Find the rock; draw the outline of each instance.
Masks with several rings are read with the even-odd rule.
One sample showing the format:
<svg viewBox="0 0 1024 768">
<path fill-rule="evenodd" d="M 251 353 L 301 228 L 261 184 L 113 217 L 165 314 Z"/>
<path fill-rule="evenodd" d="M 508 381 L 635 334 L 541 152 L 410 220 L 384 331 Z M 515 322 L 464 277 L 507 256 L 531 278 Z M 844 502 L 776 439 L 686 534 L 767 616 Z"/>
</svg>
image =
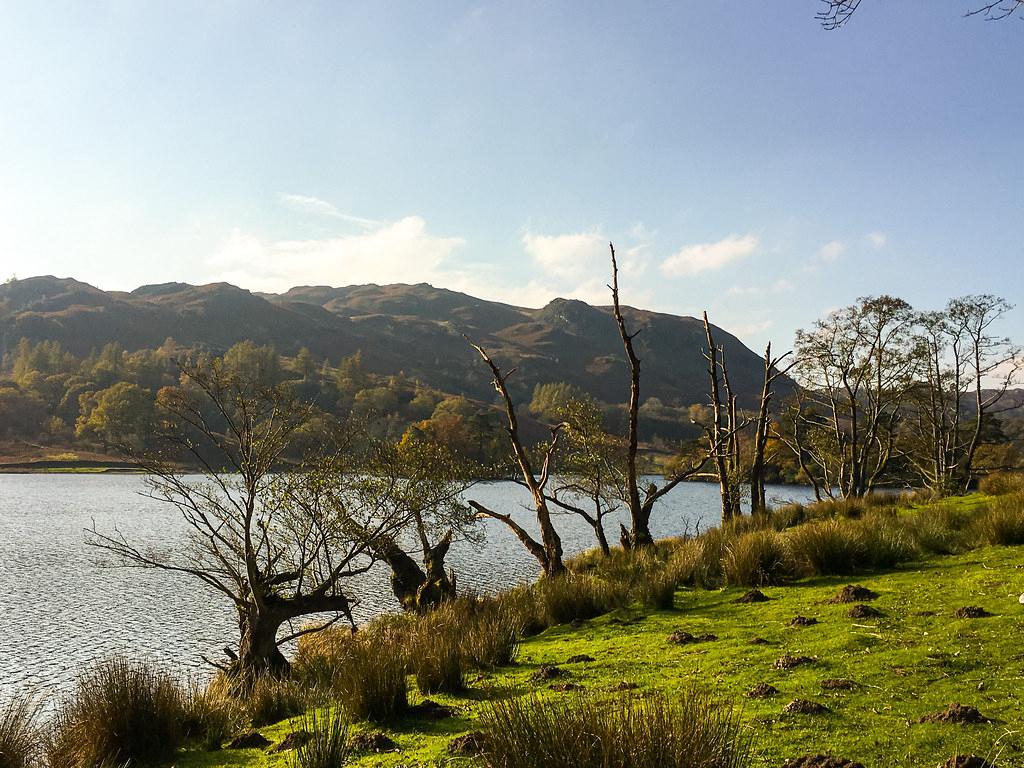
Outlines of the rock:
<svg viewBox="0 0 1024 768">
<path fill-rule="evenodd" d="M 349 739 L 348 745 L 351 750 L 355 751 L 373 753 L 382 753 L 394 751 L 398 749 L 398 744 L 384 733 L 380 732 L 372 733 L 360 733 L 353 736 Z"/>
<path fill-rule="evenodd" d="M 795 699 L 789 703 L 783 708 L 783 712 L 789 714 L 805 714 L 810 715 L 827 713 L 829 710 L 824 706 L 816 702 L 802 699 Z"/>
<path fill-rule="evenodd" d="M 855 619 L 864 619 L 882 617 L 882 612 L 871 606 L 864 604 L 859 604 L 850 608 L 847 612 L 847 617 Z"/>
<path fill-rule="evenodd" d="M 300 730 L 291 732 L 269 750 L 270 752 L 277 753 L 296 749 L 305 744 L 312 738 L 312 734 L 304 730 Z"/>
<path fill-rule="evenodd" d="M 759 699 L 772 697 L 779 693 L 778 689 L 771 685 L 763 682 L 757 685 L 753 688 L 745 692 L 745 696 L 749 698 Z"/>
<path fill-rule="evenodd" d="M 484 734 L 478 731 L 473 731 L 457 737 L 451 740 L 448 745 L 448 753 L 453 754 L 471 756 L 478 755 L 483 752 Z"/>
<path fill-rule="evenodd" d="M 734 602 L 744 604 L 765 602 L 771 599 L 759 590 L 757 589 L 751 589 Z"/>
<path fill-rule="evenodd" d="M 782 670 L 791 669 L 802 665 L 813 664 L 815 660 L 813 658 L 805 656 L 794 656 L 789 654 L 785 654 L 773 663 L 773 668 Z"/>
<path fill-rule="evenodd" d="M 878 594 L 869 589 L 859 585 L 845 585 L 829 602 L 834 604 L 864 602 L 876 599 Z"/>
<path fill-rule="evenodd" d="M 993 615 L 982 607 L 978 606 L 965 606 L 957 609 L 954 613 L 954 617 L 961 619 L 975 619 L 989 617 Z"/>
<path fill-rule="evenodd" d="M 990 722 L 989 718 L 984 717 L 976 707 L 952 703 L 944 710 L 920 717 L 919 723 L 947 723 L 970 724 L 982 724 Z"/>
<path fill-rule="evenodd" d="M 249 731 L 234 738 L 227 746 L 228 749 L 262 749 L 268 747 L 271 743 L 269 740 L 257 731 Z"/>
<path fill-rule="evenodd" d="M 864 768 L 863 764 L 846 759 L 823 755 L 807 755 L 788 761 L 782 768 Z"/>
<path fill-rule="evenodd" d="M 567 659 L 566 663 L 588 663 L 596 661 L 594 658 L 586 654 L 577 654 Z"/>
</svg>

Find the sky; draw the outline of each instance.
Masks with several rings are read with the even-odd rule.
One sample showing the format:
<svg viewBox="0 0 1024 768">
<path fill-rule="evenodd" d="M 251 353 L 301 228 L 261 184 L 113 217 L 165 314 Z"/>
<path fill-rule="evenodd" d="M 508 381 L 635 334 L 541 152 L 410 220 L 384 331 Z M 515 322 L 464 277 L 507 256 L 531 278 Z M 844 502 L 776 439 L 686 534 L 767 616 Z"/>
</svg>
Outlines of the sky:
<svg viewBox="0 0 1024 768">
<path fill-rule="evenodd" d="M 1024 21 L 963 18 L 972 0 L 866 0 L 844 29 L 826 32 L 816 21 L 814 0 L 715 2 L 299 2 L 0 2 L 0 278 L 53 274 L 120 291 L 151 283 L 228 281 L 252 290 L 281 291 L 293 285 L 422 282 L 532 308 L 559 296 L 609 304 L 608 241 L 619 251 L 623 302 L 660 311 L 697 316 L 702 311 L 754 348 L 791 345 L 794 331 L 861 296 L 890 293 L 928 310 L 964 293 L 997 293 L 1017 305 L 1024 299 L 1024 87 Z M 1000 330 L 1024 342 L 1024 306 L 1005 319 Z"/>
</svg>

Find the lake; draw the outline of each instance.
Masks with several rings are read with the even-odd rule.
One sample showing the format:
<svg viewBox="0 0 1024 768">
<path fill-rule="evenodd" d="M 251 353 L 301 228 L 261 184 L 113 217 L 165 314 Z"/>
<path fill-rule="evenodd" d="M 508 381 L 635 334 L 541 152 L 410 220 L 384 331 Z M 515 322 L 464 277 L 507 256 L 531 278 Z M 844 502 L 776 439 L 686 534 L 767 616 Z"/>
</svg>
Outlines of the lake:
<svg viewBox="0 0 1024 768">
<path fill-rule="evenodd" d="M 223 596 L 184 576 L 157 571 L 112 566 L 102 552 L 84 546 L 84 530 L 94 523 L 103 532 L 121 531 L 142 549 L 168 547 L 180 541 L 186 527 L 174 508 L 141 495 L 145 482 L 139 475 L 0 475 L 0 701 L 14 693 L 35 690 L 45 696 L 68 690 L 79 670 L 89 662 L 118 654 L 164 663 L 183 674 L 205 675 L 209 669 L 201 657 L 223 660 L 222 647 L 237 642 L 237 621 Z M 490 592 L 536 578 L 538 564 L 500 522 L 487 519 L 485 544 L 454 543 L 447 562 L 457 572 L 459 588 Z M 716 523 L 719 513 L 718 487 L 708 484 L 681 484 L 656 507 L 651 528 L 656 538 L 689 533 Z M 512 482 L 478 484 L 466 495 L 497 511 L 509 513 L 526 528 L 533 530 L 528 491 Z M 357 618 L 362 621 L 399 608 L 388 586 L 386 568 L 378 568 L 352 582 L 352 594 L 358 599 Z M 567 557 L 595 545 L 592 530 L 581 519 L 561 514 L 555 518 Z M 768 498 L 779 501 L 807 501 L 812 495 L 808 487 L 768 486 Z M 622 512 L 606 518 L 609 540 L 618 541 L 618 523 L 629 518 Z"/>
</svg>

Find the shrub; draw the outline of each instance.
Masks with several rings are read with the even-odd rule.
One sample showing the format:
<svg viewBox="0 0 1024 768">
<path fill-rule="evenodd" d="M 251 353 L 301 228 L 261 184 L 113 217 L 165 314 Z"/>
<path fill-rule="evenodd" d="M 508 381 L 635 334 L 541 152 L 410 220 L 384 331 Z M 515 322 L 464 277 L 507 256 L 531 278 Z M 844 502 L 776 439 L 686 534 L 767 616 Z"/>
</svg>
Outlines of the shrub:
<svg viewBox="0 0 1024 768">
<path fill-rule="evenodd" d="M 628 601 L 628 587 L 589 575 L 564 574 L 560 576 L 542 579 L 535 587 L 540 607 L 540 613 L 543 623 L 548 626 L 553 626 L 574 621 L 590 619 L 626 605 Z"/>
<path fill-rule="evenodd" d="M 795 562 L 799 568 L 809 575 L 839 575 L 853 573 L 864 559 L 865 547 L 859 528 L 855 527 L 846 521 L 830 519 L 803 524 L 787 532 L 788 542 Z"/>
<path fill-rule="evenodd" d="M 333 708 L 328 708 L 320 711 L 312 710 L 300 720 L 300 729 L 310 734 L 308 741 L 299 745 L 293 756 L 292 764 L 293 768 L 342 768 L 346 763 L 350 749 L 348 739 L 348 722 L 344 714 Z"/>
<path fill-rule="evenodd" d="M 0 768 L 30 768 L 35 765 L 38 756 L 39 736 L 36 726 L 37 707 L 30 698 L 10 702 L 0 708 Z"/>
<path fill-rule="evenodd" d="M 1010 546 L 1024 544 L 1024 494 L 1011 494 L 996 498 L 981 512 L 974 519 L 971 527 L 975 540 L 981 544 Z"/>
<path fill-rule="evenodd" d="M 183 714 L 183 733 L 186 738 L 196 740 L 208 751 L 220 749 L 221 745 L 239 731 L 247 718 L 241 702 L 231 694 L 229 681 L 225 676 L 219 675 L 205 687 L 192 681 L 184 697 Z"/>
<path fill-rule="evenodd" d="M 789 549 L 783 536 L 773 531 L 766 530 L 747 533 L 737 537 L 726 546 L 722 564 L 723 575 L 726 582 L 733 586 L 757 587 L 782 584 L 793 577 L 795 568 Z"/>
<path fill-rule="evenodd" d="M 625 697 L 610 701 L 592 697 L 544 699 L 534 695 L 490 702 L 481 716 L 483 750 L 487 765 L 505 768 L 685 768 L 737 768 L 748 764 L 748 744 L 733 712 L 688 689 L 684 689 L 670 698 L 659 694 L 641 700 Z"/>
<path fill-rule="evenodd" d="M 459 611 L 443 607 L 419 619 L 408 634 L 407 650 L 418 688 L 424 694 L 461 691 L 465 688 L 464 662 L 461 647 L 467 618 L 463 610 L 463 616 L 458 616 Z"/>
<path fill-rule="evenodd" d="M 984 477 L 979 481 L 978 490 L 983 494 L 999 496 L 1024 491 L 1024 472 L 995 472 Z"/>
<path fill-rule="evenodd" d="M 46 750 L 50 765 L 65 768 L 90 768 L 110 764 L 154 765 L 169 762 L 183 741 L 183 696 L 181 688 L 170 676 L 145 664 L 113 659 L 88 670 L 78 678 L 75 692 L 58 706 L 47 739 Z"/>
</svg>

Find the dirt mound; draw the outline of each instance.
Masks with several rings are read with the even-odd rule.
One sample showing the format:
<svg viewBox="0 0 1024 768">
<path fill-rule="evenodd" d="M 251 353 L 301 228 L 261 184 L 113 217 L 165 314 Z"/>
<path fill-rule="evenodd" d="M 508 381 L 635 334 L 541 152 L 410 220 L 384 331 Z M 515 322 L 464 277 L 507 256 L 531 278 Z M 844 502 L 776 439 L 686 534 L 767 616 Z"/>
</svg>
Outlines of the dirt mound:
<svg viewBox="0 0 1024 768">
<path fill-rule="evenodd" d="M 881 611 L 869 605 L 863 604 L 858 604 L 847 610 L 847 617 L 855 619 L 860 619 L 877 618 L 883 615 Z"/>
<path fill-rule="evenodd" d="M 771 685 L 766 683 L 760 683 L 753 688 L 745 692 L 745 696 L 749 698 L 759 699 L 772 697 L 779 693 L 778 689 Z"/>
<path fill-rule="evenodd" d="M 878 594 L 867 588 L 860 585 L 845 585 L 829 602 L 833 604 L 854 603 L 868 601 L 876 599 Z"/>
<path fill-rule="evenodd" d="M 864 768 L 863 764 L 846 759 L 823 755 L 807 755 L 788 761 L 782 768 Z"/>
<path fill-rule="evenodd" d="M 950 758 L 938 767 L 941 768 L 995 768 L 994 765 L 983 758 L 973 755 L 957 755 Z"/>
<path fill-rule="evenodd" d="M 739 598 L 737 598 L 734 602 L 743 604 L 760 603 L 769 601 L 771 599 L 759 590 L 757 589 L 752 589 Z"/>
<path fill-rule="evenodd" d="M 791 627 L 803 627 L 812 626 L 818 624 L 818 619 L 816 618 L 797 615 L 791 621 L 789 625 Z"/>
<path fill-rule="evenodd" d="M 768 645 L 769 641 L 762 637 L 753 637 L 749 642 L 749 644 L 754 645 Z"/>
<path fill-rule="evenodd" d="M 272 743 L 265 737 L 257 731 L 249 731 L 238 736 L 227 745 L 227 749 L 262 749 L 269 746 Z"/>
<path fill-rule="evenodd" d="M 268 751 L 276 753 L 297 749 L 307 743 L 313 737 L 310 732 L 303 730 L 297 730 L 289 733 L 279 742 Z"/>
<path fill-rule="evenodd" d="M 826 707 L 816 702 L 802 699 L 795 699 L 789 703 L 783 708 L 783 712 L 789 714 L 804 714 L 808 715 L 823 714 L 829 711 Z"/>
<path fill-rule="evenodd" d="M 667 642 L 671 644 L 678 644 L 682 645 L 715 641 L 719 638 L 713 634 L 704 634 L 697 636 L 682 630 L 676 630 L 667 637 Z"/>
<path fill-rule="evenodd" d="M 982 607 L 978 606 L 965 606 L 957 609 L 954 613 L 954 617 L 961 619 L 974 619 L 990 617 L 993 615 Z"/>
<path fill-rule="evenodd" d="M 947 723 L 970 724 L 981 724 L 990 722 L 988 718 L 984 717 L 976 707 L 952 703 L 944 710 L 920 717 L 919 723 Z"/>
<path fill-rule="evenodd" d="M 560 678 L 567 675 L 567 671 L 555 665 L 547 664 L 542 664 L 532 675 L 533 681 L 548 681 Z"/>
<path fill-rule="evenodd" d="M 451 740 L 448 745 L 448 752 L 452 754 L 472 756 L 481 754 L 483 750 L 484 736 L 481 732 L 473 731 L 457 737 Z"/>
<path fill-rule="evenodd" d="M 566 663 L 587 663 L 594 662 L 595 658 L 586 654 L 577 654 L 567 659 Z"/>
<path fill-rule="evenodd" d="M 638 683 L 623 680 L 610 688 L 609 690 L 613 692 L 622 692 L 635 690 L 639 688 Z"/>
<path fill-rule="evenodd" d="M 583 690 L 584 686 L 570 682 L 554 683 L 550 687 L 553 691 L 563 692 Z"/>
<path fill-rule="evenodd" d="M 789 654 L 785 654 L 773 663 L 773 668 L 783 670 L 795 668 L 795 667 L 814 663 L 816 661 L 813 658 L 805 656 L 794 656 Z"/>
<path fill-rule="evenodd" d="M 425 700 L 409 708 L 409 713 L 411 717 L 429 720 L 439 720 L 448 718 L 454 716 L 455 710 L 452 708 L 425 698 Z"/>
<path fill-rule="evenodd" d="M 820 687 L 824 690 L 852 690 L 856 688 L 858 684 L 854 681 L 849 679 L 824 679 L 820 681 Z"/>
<path fill-rule="evenodd" d="M 397 750 L 398 744 L 382 732 L 376 732 L 372 733 L 360 733 L 356 734 L 349 739 L 348 745 L 351 750 L 355 751 L 373 753 L 383 753 Z"/>
</svg>

